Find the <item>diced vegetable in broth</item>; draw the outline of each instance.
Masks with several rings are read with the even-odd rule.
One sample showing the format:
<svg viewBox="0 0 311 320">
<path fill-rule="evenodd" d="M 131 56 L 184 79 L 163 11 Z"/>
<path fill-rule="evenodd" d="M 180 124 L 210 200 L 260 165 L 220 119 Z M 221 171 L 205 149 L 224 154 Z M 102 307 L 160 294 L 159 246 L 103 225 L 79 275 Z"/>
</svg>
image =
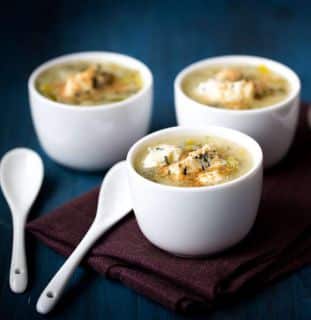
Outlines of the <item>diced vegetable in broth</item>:
<svg viewBox="0 0 311 320">
<path fill-rule="evenodd" d="M 197 187 L 221 184 L 237 178 L 249 171 L 252 165 L 252 160 L 248 151 L 244 148 L 235 143 L 219 137 L 209 136 L 207 137 L 180 137 L 168 138 L 160 141 L 145 148 L 139 152 L 135 160 L 135 168 L 137 172 L 146 178 L 155 182 L 168 185 L 183 187 Z"/>
<path fill-rule="evenodd" d="M 229 109 L 241 110 L 261 108 L 270 106 L 283 100 L 289 95 L 289 84 L 287 80 L 264 65 L 255 66 L 247 65 L 227 65 L 219 67 L 207 67 L 196 70 L 186 76 L 182 83 L 182 87 L 185 93 L 191 98 L 200 103 L 215 107 Z"/>
<path fill-rule="evenodd" d="M 36 83 L 37 90 L 43 95 L 52 100 L 67 104 L 81 106 L 89 106 L 112 103 L 124 100 L 136 93 L 142 88 L 142 81 L 140 73 L 136 70 L 131 69 L 114 63 L 102 62 L 77 61 L 60 64 L 52 67 L 42 72 L 37 78 Z"/>
</svg>

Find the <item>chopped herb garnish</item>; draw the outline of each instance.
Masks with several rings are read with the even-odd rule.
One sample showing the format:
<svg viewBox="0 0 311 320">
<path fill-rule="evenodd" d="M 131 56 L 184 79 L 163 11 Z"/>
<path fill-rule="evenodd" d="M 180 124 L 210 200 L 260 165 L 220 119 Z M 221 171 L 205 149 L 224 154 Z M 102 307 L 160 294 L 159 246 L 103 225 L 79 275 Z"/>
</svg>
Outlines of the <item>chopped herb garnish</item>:
<svg viewBox="0 0 311 320">
<path fill-rule="evenodd" d="M 183 172 L 184 175 L 187 175 L 187 166 L 185 166 Z"/>
</svg>

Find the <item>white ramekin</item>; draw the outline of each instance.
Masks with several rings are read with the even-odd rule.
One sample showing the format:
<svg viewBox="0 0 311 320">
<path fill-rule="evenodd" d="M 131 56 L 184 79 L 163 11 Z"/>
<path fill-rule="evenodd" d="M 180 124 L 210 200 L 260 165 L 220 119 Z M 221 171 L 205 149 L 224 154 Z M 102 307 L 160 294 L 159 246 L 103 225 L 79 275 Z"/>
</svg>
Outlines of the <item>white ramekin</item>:
<svg viewBox="0 0 311 320">
<path fill-rule="evenodd" d="M 33 71 L 28 81 L 28 85 L 31 113 L 35 129 L 41 145 L 44 150 L 52 159 L 61 164 L 75 169 L 90 170 L 97 170 L 106 168 L 125 157 L 128 150 L 133 143 L 147 133 L 151 116 L 153 95 L 153 77 L 151 72 L 145 64 L 129 56 L 108 52 L 85 52 L 66 55 L 46 62 Z M 139 71 L 143 79 L 143 87 L 139 92 L 123 101 L 114 103 L 89 107 L 77 107 L 52 101 L 39 93 L 35 86 L 35 81 L 41 72 L 57 64 L 81 60 L 94 61 L 106 61 L 120 64 Z"/>
<path fill-rule="evenodd" d="M 128 177 L 135 215 L 140 228 L 147 239 L 160 248 L 174 254 L 184 256 L 199 256 L 212 254 L 232 246 L 244 238 L 254 224 L 260 200 L 262 187 L 262 150 L 255 140 L 244 134 L 234 130 L 218 127 L 207 127 L 203 129 L 194 129 L 178 127 L 173 127 L 153 133 L 141 139 L 132 146 L 127 156 Z M 210 135 L 224 138 L 239 144 L 248 150 L 253 160 L 252 168 L 245 175 L 226 183 L 214 186 L 186 188 L 165 185 L 153 182 L 140 175 L 134 168 L 134 161 L 139 151 L 164 137 L 172 137 L 182 135 L 194 136 L 199 135 Z"/>
<path fill-rule="evenodd" d="M 177 76 L 174 83 L 175 99 L 175 107 L 178 125 L 190 127 L 199 127 L 203 128 L 210 125 L 217 125 L 227 127 L 241 131 L 253 137 L 261 146 L 263 150 L 265 167 L 269 167 L 275 164 L 285 156 L 292 142 L 297 124 L 299 110 L 300 94 L 300 81 L 296 73 L 284 65 L 274 61 L 262 57 L 233 55 L 234 56 L 224 56 L 206 59 L 193 64 L 182 70 Z M 282 101 L 271 106 L 259 109 L 245 110 L 231 110 L 204 105 L 192 99 L 186 95 L 182 89 L 182 83 L 185 77 L 194 71 L 208 66 L 235 65 L 259 65 L 263 64 L 284 77 L 288 80 L 291 88 L 288 97 Z"/>
</svg>

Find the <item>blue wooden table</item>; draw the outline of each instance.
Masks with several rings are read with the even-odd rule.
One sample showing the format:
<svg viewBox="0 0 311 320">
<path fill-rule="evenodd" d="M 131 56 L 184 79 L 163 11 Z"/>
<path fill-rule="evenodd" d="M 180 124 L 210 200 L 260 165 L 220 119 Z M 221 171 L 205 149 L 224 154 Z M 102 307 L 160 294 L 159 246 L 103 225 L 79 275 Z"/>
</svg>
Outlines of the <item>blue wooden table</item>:
<svg viewBox="0 0 311 320">
<path fill-rule="evenodd" d="M 46 171 L 45 181 L 38 201 L 32 210 L 31 219 L 46 213 L 75 196 L 99 184 L 105 173 L 89 174 L 68 170 L 53 163 L 39 147 L 30 118 L 27 91 L 27 78 L 34 67 L 46 60 L 65 53 L 84 50 L 110 50 L 134 56 L 148 64 L 155 75 L 155 98 L 152 130 L 167 127 L 175 124 L 173 104 L 173 80 L 178 71 L 189 63 L 210 56 L 237 53 L 261 55 L 284 62 L 297 71 L 301 78 L 303 86 L 302 95 L 305 100 L 311 100 L 311 43 L 310 39 L 311 19 L 307 3 L 274 1 L 270 3 L 243 1 L 219 1 L 215 2 L 197 1 L 114 1 L 55 1 L 11 1 L 1 8 L 0 31 L 1 46 L 0 55 L 1 66 L 0 87 L 1 106 L 0 111 L 0 155 L 13 147 L 24 146 L 37 150 L 43 158 Z M 187 318 L 171 312 L 117 283 L 104 279 L 93 271 L 80 268 L 76 273 L 62 301 L 47 319 L 178 319 Z M 35 312 L 36 300 L 49 279 L 65 260 L 59 255 L 27 236 L 27 244 L 30 277 L 29 286 L 25 294 L 15 295 L 9 291 L 8 278 L 12 231 L 9 210 L 1 195 L 0 202 L 0 320 L 44 318 Z M 261 292 L 210 314 L 208 319 L 292 319 L 311 320 L 311 268 L 305 268 Z"/>
</svg>

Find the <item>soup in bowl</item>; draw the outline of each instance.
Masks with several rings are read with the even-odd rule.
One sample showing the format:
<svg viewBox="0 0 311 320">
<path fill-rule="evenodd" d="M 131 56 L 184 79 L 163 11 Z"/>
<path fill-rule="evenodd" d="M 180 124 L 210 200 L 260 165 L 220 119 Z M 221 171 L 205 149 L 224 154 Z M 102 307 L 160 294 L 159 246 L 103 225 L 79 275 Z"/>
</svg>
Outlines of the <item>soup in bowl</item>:
<svg viewBox="0 0 311 320">
<path fill-rule="evenodd" d="M 135 94 L 142 88 L 143 84 L 142 78 L 139 71 L 120 64 L 98 60 L 80 61 L 76 61 L 64 63 L 50 67 L 39 74 L 36 80 L 36 88 L 41 94 L 50 99 L 57 102 L 78 106 L 91 106 L 102 105 L 122 101 Z"/>
<path fill-rule="evenodd" d="M 170 138 L 163 138 L 162 142 L 160 141 L 143 149 L 136 159 L 135 164 L 136 170 L 144 177 L 152 181 L 168 185 L 184 187 L 195 187 L 216 185 L 221 184 L 234 179 L 244 174 L 251 168 L 252 160 L 248 151 L 234 142 L 219 137 L 211 136 L 196 136 L 190 137 L 181 135 L 180 137 Z"/>
<path fill-rule="evenodd" d="M 290 91 L 290 86 L 288 80 L 271 69 L 265 64 L 260 64 L 255 66 L 250 64 L 233 65 L 225 64 L 224 65 L 215 67 L 209 66 L 194 71 L 185 77 L 182 83 L 182 87 L 185 93 L 191 98 L 203 104 L 219 108 L 235 110 L 247 110 L 268 107 L 285 99 L 288 95 Z"/>
<path fill-rule="evenodd" d="M 128 175 L 134 210 L 139 226 L 146 238 L 159 247 L 174 254 L 184 256 L 199 256 L 212 254 L 225 249 L 235 244 L 244 238 L 254 224 L 261 195 L 262 177 L 262 151 L 256 141 L 241 132 L 221 127 L 207 127 L 203 129 L 194 129 L 175 127 L 153 133 L 141 139 L 133 145 L 127 156 Z"/>
<path fill-rule="evenodd" d="M 190 127 L 203 127 L 213 125 L 224 126 L 244 132 L 257 140 L 263 149 L 265 166 L 269 167 L 274 165 L 285 156 L 291 144 L 296 129 L 299 110 L 300 92 L 300 81 L 297 75 L 289 68 L 275 61 L 259 57 L 247 56 L 223 56 L 203 60 L 189 66 L 180 72 L 175 79 L 175 107 L 178 125 Z"/>
<path fill-rule="evenodd" d="M 124 159 L 131 145 L 147 133 L 151 116 L 153 95 L 153 77 L 148 67 L 141 62 L 129 56 L 108 52 L 82 52 L 63 56 L 49 61 L 40 66 L 31 74 L 28 84 L 32 119 L 41 145 L 45 151 L 52 159 L 61 164 L 75 169 L 88 170 L 98 170 L 107 168 L 117 161 Z"/>
</svg>

